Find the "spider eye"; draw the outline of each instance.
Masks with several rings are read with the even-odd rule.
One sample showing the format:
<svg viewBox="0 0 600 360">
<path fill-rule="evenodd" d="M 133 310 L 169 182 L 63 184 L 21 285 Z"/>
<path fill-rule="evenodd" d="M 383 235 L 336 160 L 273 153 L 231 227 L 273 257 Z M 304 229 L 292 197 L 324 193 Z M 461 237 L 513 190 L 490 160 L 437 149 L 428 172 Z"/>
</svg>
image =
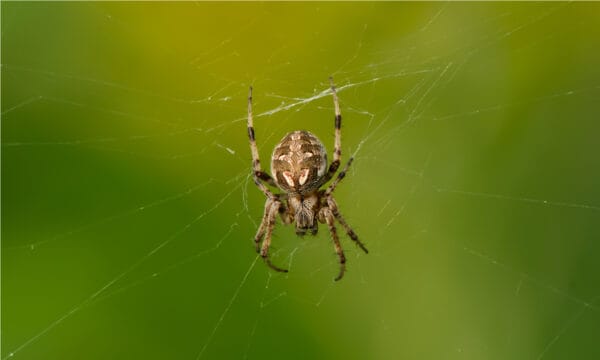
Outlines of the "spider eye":
<svg viewBox="0 0 600 360">
<path fill-rule="evenodd" d="M 285 180 L 290 187 L 294 187 L 295 185 L 293 178 L 293 174 L 289 171 L 284 171 L 282 174 Z"/>
</svg>

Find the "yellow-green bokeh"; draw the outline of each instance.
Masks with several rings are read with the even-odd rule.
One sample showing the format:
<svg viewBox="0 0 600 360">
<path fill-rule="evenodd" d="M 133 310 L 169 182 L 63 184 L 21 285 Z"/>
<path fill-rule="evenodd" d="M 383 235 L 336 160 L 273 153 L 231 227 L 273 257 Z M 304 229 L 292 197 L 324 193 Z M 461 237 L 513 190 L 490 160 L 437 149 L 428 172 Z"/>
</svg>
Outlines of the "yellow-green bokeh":
<svg viewBox="0 0 600 360">
<path fill-rule="evenodd" d="M 590 359 L 600 357 L 597 335 L 600 331 L 599 268 L 600 203 L 598 145 L 600 130 L 600 6 L 592 3 L 10 3 L 2 1 L 2 358 L 31 359 L 418 359 Z M 343 114 L 343 157 L 357 150 L 353 169 L 335 192 L 343 213 L 371 251 L 365 256 L 344 236 L 342 241 L 348 256 L 348 272 L 342 282 L 332 283 L 338 265 L 325 227 L 316 237 L 297 238 L 292 228 L 278 225 L 273 241 L 273 261 L 291 266 L 289 276 L 272 273 L 254 254 L 251 240 L 262 216 L 264 197 L 248 177 L 251 162 L 245 126 L 247 88 L 254 85 L 255 126 L 263 163 L 267 165 L 271 149 L 289 130 L 307 129 L 318 135 L 333 152 L 333 106 L 330 96 L 315 96 L 327 89 L 329 75 L 336 77 Z"/>
</svg>

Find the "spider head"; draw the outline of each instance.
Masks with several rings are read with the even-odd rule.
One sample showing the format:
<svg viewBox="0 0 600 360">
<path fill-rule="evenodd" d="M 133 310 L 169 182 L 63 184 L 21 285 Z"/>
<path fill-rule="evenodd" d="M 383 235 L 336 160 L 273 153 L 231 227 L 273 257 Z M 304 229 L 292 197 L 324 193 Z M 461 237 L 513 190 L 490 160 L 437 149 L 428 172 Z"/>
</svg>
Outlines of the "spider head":
<svg viewBox="0 0 600 360">
<path fill-rule="evenodd" d="M 315 216 L 318 206 L 319 197 L 317 192 L 313 192 L 306 196 L 296 195 L 289 197 L 288 201 L 288 205 L 291 209 L 293 213 L 296 226 L 296 234 L 301 235 L 305 235 L 307 231 L 314 235 L 317 233 L 318 226 Z"/>
<path fill-rule="evenodd" d="M 271 166 L 271 171 L 279 188 L 287 193 L 294 194 L 305 194 L 313 191 L 320 186 L 327 167 L 327 156 L 325 148 L 319 139 L 311 133 L 307 131 L 295 131 L 286 135 L 275 148 L 273 152 Z"/>
</svg>

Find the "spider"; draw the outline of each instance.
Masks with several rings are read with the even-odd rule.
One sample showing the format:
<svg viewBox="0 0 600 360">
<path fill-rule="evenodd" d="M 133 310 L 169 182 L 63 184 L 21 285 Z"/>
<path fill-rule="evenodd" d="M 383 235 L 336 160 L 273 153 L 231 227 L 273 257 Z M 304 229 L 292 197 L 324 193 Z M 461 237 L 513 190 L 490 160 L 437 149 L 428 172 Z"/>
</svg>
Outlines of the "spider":
<svg viewBox="0 0 600 360">
<path fill-rule="evenodd" d="M 268 266 L 279 272 L 289 271 L 272 264 L 269 258 L 269 249 L 278 213 L 285 225 L 295 223 L 296 234 L 302 236 L 308 233 L 316 236 L 319 222 L 327 224 L 339 261 L 340 269 L 335 281 L 339 280 L 344 276 L 346 260 L 335 225 L 336 219 L 351 239 L 367 254 L 367 249 L 339 212 L 338 206 L 332 194 L 339 182 L 343 179 L 353 160 L 352 156 L 326 189 L 319 189 L 333 178 L 340 165 L 341 155 L 341 114 L 336 90 L 332 77 L 329 78 L 335 111 L 335 138 L 333 160 L 327 169 L 327 156 L 325 147 L 317 137 L 308 131 L 304 130 L 289 132 L 276 146 L 271 157 L 271 176 L 262 170 L 255 138 L 252 108 L 252 87 L 249 88 L 247 125 L 252 159 L 254 182 L 267 198 L 263 217 L 254 239 L 256 250 Z M 266 185 L 279 188 L 283 193 L 275 194 Z"/>
</svg>

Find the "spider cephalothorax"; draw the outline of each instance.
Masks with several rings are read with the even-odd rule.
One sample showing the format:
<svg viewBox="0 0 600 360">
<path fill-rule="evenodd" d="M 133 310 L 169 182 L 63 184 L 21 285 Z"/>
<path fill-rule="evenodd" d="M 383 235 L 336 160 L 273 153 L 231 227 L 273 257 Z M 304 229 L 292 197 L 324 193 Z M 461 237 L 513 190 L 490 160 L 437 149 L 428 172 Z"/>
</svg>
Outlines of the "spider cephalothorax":
<svg viewBox="0 0 600 360">
<path fill-rule="evenodd" d="M 327 156 L 325 147 L 319 139 L 310 132 L 302 130 L 289 133 L 278 143 L 273 152 L 271 166 L 272 177 L 261 169 L 253 124 L 252 107 L 252 87 L 248 99 L 248 132 L 253 161 L 253 175 L 255 183 L 267 197 L 263 218 L 254 240 L 256 249 L 271 268 L 281 272 L 288 271 L 271 264 L 268 255 L 272 233 L 278 213 L 285 224 L 296 223 L 296 234 L 303 235 L 308 232 L 314 235 L 318 229 L 318 222 L 327 223 L 340 264 L 340 271 L 335 280 L 340 280 L 344 276 L 346 259 L 338 237 L 335 225 L 336 220 L 341 224 L 350 238 L 367 253 L 368 251 L 341 215 L 332 193 L 337 185 L 344 177 L 353 160 L 351 157 L 345 167 L 325 190 L 319 188 L 330 180 L 339 168 L 341 157 L 341 115 L 336 90 L 330 77 L 335 110 L 335 144 L 333 161 L 327 168 Z M 284 193 L 275 195 L 266 185 L 280 188 Z M 264 241 L 260 244 L 264 236 Z"/>
</svg>

